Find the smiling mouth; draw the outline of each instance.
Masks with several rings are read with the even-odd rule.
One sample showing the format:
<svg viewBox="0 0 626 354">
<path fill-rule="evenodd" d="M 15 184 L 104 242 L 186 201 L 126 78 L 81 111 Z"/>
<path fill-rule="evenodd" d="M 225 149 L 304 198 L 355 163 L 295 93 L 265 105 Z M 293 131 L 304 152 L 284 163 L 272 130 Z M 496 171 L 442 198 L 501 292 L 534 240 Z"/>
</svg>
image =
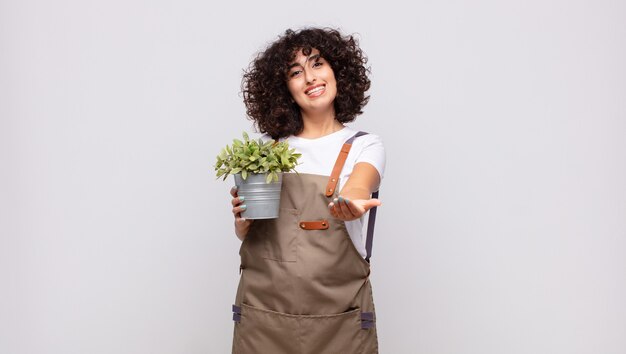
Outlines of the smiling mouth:
<svg viewBox="0 0 626 354">
<path fill-rule="evenodd" d="M 309 96 L 313 96 L 313 97 L 321 95 L 325 90 L 325 85 L 321 85 L 312 89 L 305 91 L 305 94 Z"/>
</svg>

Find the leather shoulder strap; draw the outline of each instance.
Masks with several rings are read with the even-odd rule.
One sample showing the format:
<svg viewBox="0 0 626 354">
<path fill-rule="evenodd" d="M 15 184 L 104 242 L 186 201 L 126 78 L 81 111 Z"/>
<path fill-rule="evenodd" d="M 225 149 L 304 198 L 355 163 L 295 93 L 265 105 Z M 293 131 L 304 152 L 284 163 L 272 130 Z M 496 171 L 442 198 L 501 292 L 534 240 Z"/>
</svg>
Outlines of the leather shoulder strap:
<svg viewBox="0 0 626 354">
<path fill-rule="evenodd" d="M 328 197 L 332 197 L 335 191 L 339 178 L 341 172 L 345 163 L 353 142 L 357 137 L 368 134 L 368 133 L 360 131 L 345 142 L 342 147 L 337 158 L 326 187 L 325 195 Z"/>
</svg>

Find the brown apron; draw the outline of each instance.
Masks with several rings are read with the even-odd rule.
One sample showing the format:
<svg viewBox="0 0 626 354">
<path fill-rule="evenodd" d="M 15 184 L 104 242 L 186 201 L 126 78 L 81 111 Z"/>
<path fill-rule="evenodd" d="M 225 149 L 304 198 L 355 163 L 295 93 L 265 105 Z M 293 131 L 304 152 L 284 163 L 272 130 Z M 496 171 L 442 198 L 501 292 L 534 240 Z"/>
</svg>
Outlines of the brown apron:
<svg viewBox="0 0 626 354">
<path fill-rule="evenodd" d="M 328 210 L 328 202 L 338 195 L 336 189 L 339 176 L 355 135 L 344 144 L 330 176 L 289 173 L 283 175 L 279 219 L 255 220 L 240 248 L 241 264 L 241 275 L 233 311 L 235 325 L 233 341 L 233 354 L 271 354 L 378 353 L 375 313 L 369 276 L 370 267 L 354 246 L 343 221 L 333 218 Z M 372 238 L 368 237 L 368 260 Z"/>
</svg>

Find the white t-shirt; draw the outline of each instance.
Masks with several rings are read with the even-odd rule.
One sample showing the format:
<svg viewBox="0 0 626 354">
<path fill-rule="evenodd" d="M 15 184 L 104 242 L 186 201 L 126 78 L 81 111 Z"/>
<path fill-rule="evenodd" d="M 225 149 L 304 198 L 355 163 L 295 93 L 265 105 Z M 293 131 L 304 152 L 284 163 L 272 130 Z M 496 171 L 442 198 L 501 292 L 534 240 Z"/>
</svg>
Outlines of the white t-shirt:
<svg viewBox="0 0 626 354">
<path fill-rule="evenodd" d="M 342 146 L 349 138 L 355 135 L 358 131 L 346 126 L 341 130 L 316 139 L 309 139 L 292 136 L 280 140 L 287 140 L 291 148 L 302 154 L 296 169 L 298 173 L 303 173 L 323 175 L 330 175 Z M 374 166 L 379 173 L 382 181 L 385 165 L 385 151 L 382 141 L 377 135 L 368 134 L 355 138 L 340 176 L 339 192 L 350 176 L 356 163 L 366 162 Z M 358 219 L 345 222 L 347 230 L 357 250 L 365 259 L 366 253 L 364 236 L 364 223 L 369 213 Z M 270 139 L 264 135 L 263 140 Z"/>
</svg>

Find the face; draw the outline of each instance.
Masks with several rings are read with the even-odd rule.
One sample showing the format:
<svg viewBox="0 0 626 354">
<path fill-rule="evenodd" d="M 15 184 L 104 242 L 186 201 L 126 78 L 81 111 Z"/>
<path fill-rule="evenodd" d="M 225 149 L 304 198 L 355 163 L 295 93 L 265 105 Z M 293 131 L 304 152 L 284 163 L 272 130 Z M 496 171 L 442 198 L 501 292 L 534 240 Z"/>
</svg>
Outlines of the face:
<svg viewBox="0 0 626 354">
<path fill-rule="evenodd" d="M 287 74 L 287 86 L 292 97 L 301 109 L 306 112 L 317 113 L 333 109 L 333 103 L 337 93 L 337 86 L 333 70 L 326 60 L 321 57 L 318 49 L 312 49 L 311 53 L 307 56 L 299 50 Z"/>
</svg>

